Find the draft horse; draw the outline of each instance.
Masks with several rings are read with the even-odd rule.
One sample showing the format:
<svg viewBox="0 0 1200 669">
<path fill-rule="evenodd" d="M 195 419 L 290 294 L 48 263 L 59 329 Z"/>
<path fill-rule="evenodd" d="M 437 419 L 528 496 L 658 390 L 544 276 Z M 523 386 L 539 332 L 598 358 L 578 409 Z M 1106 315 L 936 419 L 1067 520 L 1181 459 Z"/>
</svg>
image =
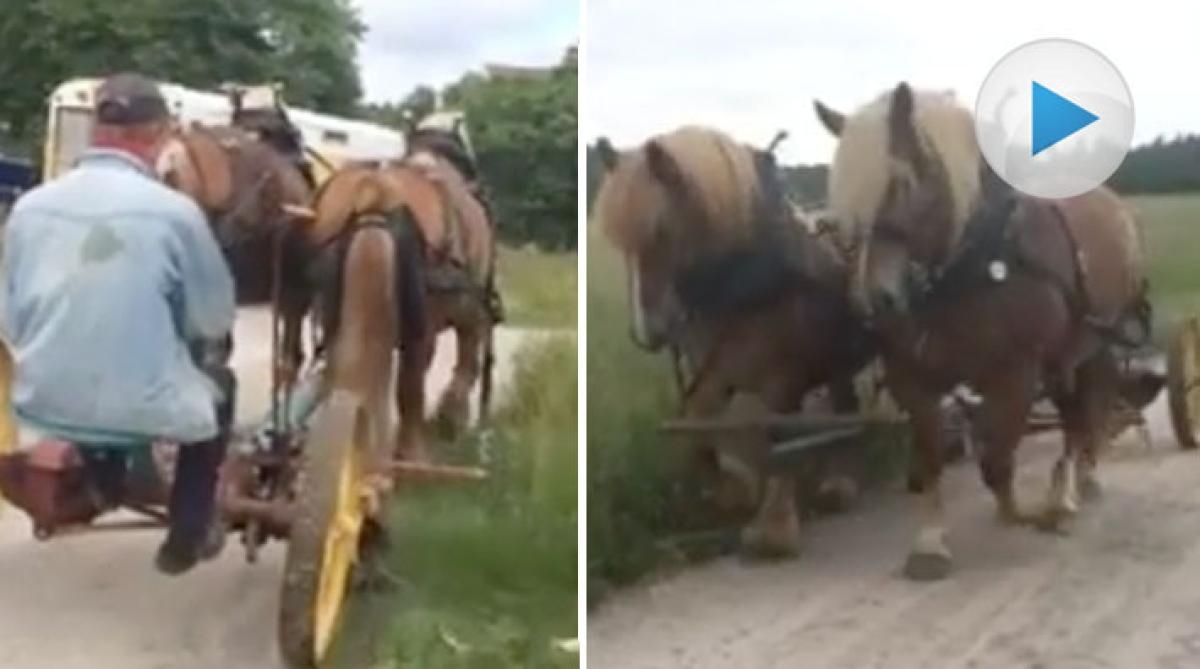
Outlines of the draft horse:
<svg viewBox="0 0 1200 669">
<path fill-rule="evenodd" d="M 452 379 L 440 398 L 436 415 L 453 429 L 460 429 L 468 419 L 469 394 L 481 376 L 480 415 L 485 415 L 490 396 L 493 329 L 498 319 L 494 294 L 495 237 L 482 205 L 469 191 L 461 176 L 440 156 L 418 155 L 384 168 L 358 166 L 341 169 L 319 189 L 314 205 L 314 219 L 308 228 L 306 246 L 314 248 L 332 243 L 343 235 L 353 218 L 365 211 L 409 212 L 421 243 L 420 268 L 424 326 L 404 345 L 396 400 L 402 419 L 395 450 L 403 458 L 426 460 L 424 379 L 434 356 L 438 334 L 449 327 L 456 331 L 457 357 Z"/>
<path fill-rule="evenodd" d="M 679 351 L 687 369 L 682 410 L 684 417 L 711 418 L 723 412 L 737 393 L 756 397 L 766 411 L 782 412 L 800 411 L 805 394 L 821 385 L 849 377 L 869 359 L 869 348 L 846 297 L 849 273 L 837 254 L 796 219 L 783 194 L 771 153 L 756 151 L 713 129 L 687 126 L 652 138 L 637 148 L 619 153 L 605 139 L 598 144 L 606 173 L 592 211 L 609 239 L 626 258 L 633 339 L 651 352 L 668 348 Z M 798 548 L 799 530 L 793 473 L 773 472 L 761 483 L 767 450 L 761 433 L 752 444 L 702 443 L 701 460 L 718 473 L 719 502 L 758 510 L 742 535 L 744 549 L 762 554 L 791 554 Z"/>
<path fill-rule="evenodd" d="M 204 211 L 234 275 L 238 303 L 242 305 L 273 303 L 275 310 L 275 329 L 283 355 L 276 355 L 275 384 L 277 388 L 293 383 L 303 358 L 301 335 L 303 320 L 313 303 L 313 289 L 304 273 L 306 261 L 302 227 L 310 213 L 308 207 L 313 196 L 310 181 L 301 166 L 271 143 L 239 127 L 193 125 L 176 133 L 161 153 L 156 170 L 168 185 L 190 196 Z"/>
<path fill-rule="evenodd" d="M 966 383 L 983 397 L 979 426 L 984 445 L 981 461 L 982 478 L 996 499 L 1001 520 L 1058 529 L 1077 511 L 1080 494 L 1087 500 L 1097 495 L 1096 461 L 1120 384 L 1114 348 L 1137 345 L 1149 336 L 1149 316 L 1140 233 L 1133 215 L 1111 191 L 1101 188 L 1067 199 L 1040 199 L 1019 194 L 1001 182 L 981 158 L 970 113 L 946 93 L 915 91 L 903 82 L 848 117 L 816 102 L 817 117 L 839 140 L 830 173 L 830 203 L 837 216 L 860 240 L 861 249 L 853 282 L 855 298 L 878 333 L 890 392 L 909 415 L 925 514 L 904 570 L 909 577 L 921 580 L 945 578 L 952 566 L 939 481 L 942 468 L 938 400 L 956 384 Z M 1061 416 L 1065 441 L 1062 456 L 1055 462 L 1046 505 L 1034 514 L 1020 508 L 1013 493 L 1014 450 L 1024 434 L 1031 405 L 1041 393 L 1051 397 Z"/>
</svg>

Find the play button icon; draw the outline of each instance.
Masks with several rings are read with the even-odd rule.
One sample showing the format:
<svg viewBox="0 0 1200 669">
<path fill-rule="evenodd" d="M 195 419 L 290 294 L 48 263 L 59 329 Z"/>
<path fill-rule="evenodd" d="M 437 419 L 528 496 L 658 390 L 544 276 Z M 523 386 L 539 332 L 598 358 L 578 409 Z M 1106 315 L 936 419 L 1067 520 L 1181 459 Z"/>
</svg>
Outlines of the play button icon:
<svg viewBox="0 0 1200 669">
<path fill-rule="evenodd" d="M 1042 151 L 1098 120 L 1097 116 L 1035 81 L 1032 84 L 1032 155 L 1036 155 Z"/>
<path fill-rule="evenodd" d="M 998 175 L 1015 188 L 1030 195 L 1053 198 L 1074 196 L 1093 189 L 1105 182 L 1122 162 L 1133 138 L 1134 119 L 1132 99 L 1124 79 L 1109 60 L 1092 48 L 1071 40 L 1053 39 L 1030 42 L 1009 53 L 993 67 L 980 89 L 975 108 L 976 136 L 985 159 Z"/>
</svg>

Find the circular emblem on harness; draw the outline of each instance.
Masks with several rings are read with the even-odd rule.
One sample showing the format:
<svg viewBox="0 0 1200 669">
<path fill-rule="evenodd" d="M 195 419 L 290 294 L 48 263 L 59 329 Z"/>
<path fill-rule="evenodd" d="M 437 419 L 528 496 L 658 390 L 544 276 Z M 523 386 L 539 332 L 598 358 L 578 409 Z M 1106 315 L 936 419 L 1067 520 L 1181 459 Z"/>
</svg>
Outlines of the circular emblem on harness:
<svg viewBox="0 0 1200 669">
<path fill-rule="evenodd" d="M 988 267 L 988 271 L 990 276 L 994 281 L 1001 282 L 1007 278 L 1008 270 L 1006 263 L 1000 260 L 993 260 Z"/>
</svg>

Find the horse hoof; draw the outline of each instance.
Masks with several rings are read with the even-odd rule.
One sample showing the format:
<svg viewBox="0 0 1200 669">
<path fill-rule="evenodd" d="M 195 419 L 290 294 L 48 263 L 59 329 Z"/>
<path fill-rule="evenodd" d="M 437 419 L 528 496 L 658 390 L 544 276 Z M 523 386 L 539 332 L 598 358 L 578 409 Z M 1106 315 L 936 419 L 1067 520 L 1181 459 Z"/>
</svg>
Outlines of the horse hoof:
<svg viewBox="0 0 1200 669">
<path fill-rule="evenodd" d="M 796 557 L 800 551 L 800 545 L 798 529 L 794 531 L 774 532 L 769 532 L 753 527 L 747 527 L 742 534 L 741 541 L 743 557 L 754 560 L 782 560 Z"/>
<path fill-rule="evenodd" d="M 1002 509 L 998 509 L 996 515 L 996 519 L 999 524 L 1008 527 L 1014 527 L 1029 524 L 1030 519 L 1024 515 L 1013 511 Z"/>
<path fill-rule="evenodd" d="M 856 502 L 859 496 L 859 487 L 855 481 L 847 477 L 836 477 L 824 480 L 819 487 L 813 502 L 813 508 L 818 511 L 831 514 L 846 511 Z"/>
<path fill-rule="evenodd" d="M 922 582 L 927 582 L 941 580 L 947 577 L 952 569 L 952 561 L 949 555 L 930 552 L 914 552 L 909 554 L 904 567 L 904 575 L 910 580 Z"/>
<path fill-rule="evenodd" d="M 1070 522 L 1076 515 L 1073 510 L 1060 506 L 1053 506 L 1047 508 L 1033 520 L 1033 526 L 1040 531 L 1052 534 L 1069 534 Z"/>
<path fill-rule="evenodd" d="M 1099 481 L 1093 478 L 1082 478 L 1079 483 L 1079 488 L 1080 498 L 1083 502 L 1092 503 L 1101 501 L 1103 497 L 1103 489 Z"/>
</svg>

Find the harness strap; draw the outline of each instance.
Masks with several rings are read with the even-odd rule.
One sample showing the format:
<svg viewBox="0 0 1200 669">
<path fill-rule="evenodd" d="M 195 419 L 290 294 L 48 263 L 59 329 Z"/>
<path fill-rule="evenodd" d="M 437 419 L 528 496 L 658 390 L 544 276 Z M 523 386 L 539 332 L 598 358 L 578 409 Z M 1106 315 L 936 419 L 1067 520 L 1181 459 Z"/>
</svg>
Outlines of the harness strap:
<svg viewBox="0 0 1200 669">
<path fill-rule="evenodd" d="M 1149 304 L 1143 295 L 1133 307 L 1134 314 L 1142 325 L 1143 335 L 1136 339 L 1128 336 L 1118 327 L 1102 321 L 1094 315 L 1094 304 L 1088 285 L 1088 271 L 1078 240 L 1060 207 L 1053 203 L 1049 203 L 1050 215 L 1065 242 L 1071 264 L 1069 280 L 1039 263 L 1023 250 L 1014 237 L 1011 219 L 1018 202 L 1014 196 L 1006 196 L 999 206 L 999 211 L 982 210 L 978 215 L 982 217 L 978 224 L 969 228 L 974 232 L 942 267 L 934 272 L 922 291 L 920 301 L 925 308 L 939 301 L 962 295 L 979 283 L 981 270 L 993 262 L 1003 262 L 1028 275 L 1052 285 L 1060 292 L 1075 319 L 1096 331 L 1107 340 L 1122 346 L 1135 348 L 1145 344 L 1149 337 Z M 988 280 L 1001 280 L 990 276 Z"/>
</svg>

